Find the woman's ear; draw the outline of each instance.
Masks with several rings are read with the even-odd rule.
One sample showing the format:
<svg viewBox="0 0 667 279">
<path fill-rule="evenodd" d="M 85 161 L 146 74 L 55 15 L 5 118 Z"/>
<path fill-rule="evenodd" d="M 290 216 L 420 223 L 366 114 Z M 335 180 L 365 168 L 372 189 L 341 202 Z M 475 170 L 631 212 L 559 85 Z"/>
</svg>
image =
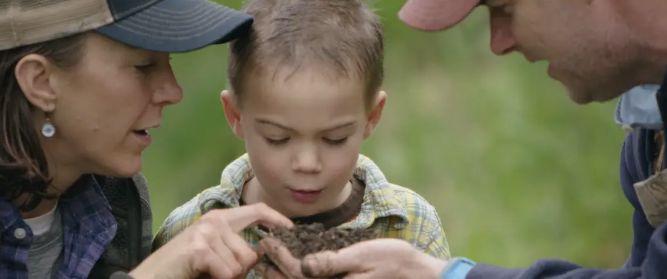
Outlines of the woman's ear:
<svg viewBox="0 0 667 279">
<path fill-rule="evenodd" d="M 36 107 L 45 112 L 51 112 L 55 110 L 57 96 L 51 85 L 50 79 L 53 71 L 53 64 L 42 55 L 34 54 L 29 54 L 20 59 L 14 70 L 18 85 L 29 102 Z"/>
<path fill-rule="evenodd" d="M 379 91 L 373 101 L 373 105 L 368 116 L 367 122 L 364 133 L 364 139 L 368 138 L 373 132 L 380 120 L 382 115 L 382 111 L 386 102 L 387 96 L 386 91 Z"/>
<path fill-rule="evenodd" d="M 241 119 L 240 110 L 238 104 L 238 100 L 236 96 L 231 90 L 223 90 L 220 95 L 220 100 L 223 107 L 224 113 L 228 123 L 234 134 L 240 139 L 244 139 L 243 130 L 241 124 Z"/>
</svg>

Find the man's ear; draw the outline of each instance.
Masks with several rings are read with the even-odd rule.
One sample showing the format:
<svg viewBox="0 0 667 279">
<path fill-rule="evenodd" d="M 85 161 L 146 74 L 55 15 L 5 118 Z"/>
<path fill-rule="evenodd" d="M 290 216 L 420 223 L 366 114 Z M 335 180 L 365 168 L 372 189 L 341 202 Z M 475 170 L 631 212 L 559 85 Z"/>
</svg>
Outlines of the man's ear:
<svg viewBox="0 0 667 279">
<path fill-rule="evenodd" d="M 30 103 L 39 109 L 45 112 L 51 112 L 55 110 L 57 96 L 55 91 L 51 85 L 50 79 L 53 71 L 53 66 L 51 62 L 42 55 L 34 54 L 29 54 L 20 59 L 14 70 L 15 76 L 19 86 L 25 96 Z"/>
<path fill-rule="evenodd" d="M 243 130 L 242 131 L 240 110 L 238 104 L 238 100 L 231 90 L 223 90 L 220 95 L 220 100 L 223 107 L 224 113 L 228 123 L 234 134 L 240 139 L 244 139 Z"/>
<path fill-rule="evenodd" d="M 375 128 L 381 119 L 382 111 L 386 102 L 387 96 L 386 91 L 379 91 L 373 101 L 373 105 L 368 115 L 367 124 L 365 128 L 364 135 L 364 139 L 368 138 L 373 132 Z"/>
</svg>

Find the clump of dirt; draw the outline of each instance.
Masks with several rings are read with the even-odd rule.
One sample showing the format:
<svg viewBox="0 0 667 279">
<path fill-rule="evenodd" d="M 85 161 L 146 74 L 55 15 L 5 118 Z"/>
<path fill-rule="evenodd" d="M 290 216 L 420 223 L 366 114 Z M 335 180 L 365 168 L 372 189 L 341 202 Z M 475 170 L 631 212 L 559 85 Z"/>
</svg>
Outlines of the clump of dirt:
<svg viewBox="0 0 667 279">
<path fill-rule="evenodd" d="M 329 250 L 338 250 L 361 241 L 377 238 L 376 232 L 372 230 L 356 229 L 342 229 L 334 227 L 329 229 L 325 229 L 324 225 L 320 223 L 314 223 L 310 224 L 296 224 L 292 229 L 282 228 L 278 228 L 271 231 L 270 235 L 282 241 L 295 258 L 301 259 L 308 254 Z"/>
</svg>

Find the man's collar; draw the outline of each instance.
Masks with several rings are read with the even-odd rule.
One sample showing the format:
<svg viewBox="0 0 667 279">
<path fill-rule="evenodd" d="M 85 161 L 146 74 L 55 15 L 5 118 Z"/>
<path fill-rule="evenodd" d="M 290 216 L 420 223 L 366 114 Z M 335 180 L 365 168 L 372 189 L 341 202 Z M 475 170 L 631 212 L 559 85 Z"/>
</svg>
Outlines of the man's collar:
<svg viewBox="0 0 667 279">
<path fill-rule="evenodd" d="M 642 85 L 633 88 L 622 95 L 621 96 L 615 112 L 615 122 L 625 128 L 631 129 L 640 128 L 656 130 L 662 129 L 662 121 L 656 101 L 656 93 L 660 86 L 658 85 Z"/>
</svg>

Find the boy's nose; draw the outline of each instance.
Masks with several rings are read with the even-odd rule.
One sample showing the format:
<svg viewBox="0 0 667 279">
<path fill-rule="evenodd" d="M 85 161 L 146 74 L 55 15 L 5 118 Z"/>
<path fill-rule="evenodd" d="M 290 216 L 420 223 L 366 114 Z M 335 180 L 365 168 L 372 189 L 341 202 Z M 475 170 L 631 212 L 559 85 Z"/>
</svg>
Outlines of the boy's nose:
<svg viewBox="0 0 667 279">
<path fill-rule="evenodd" d="M 316 147 L 304 147 L 296 153 L 292 161 L 292 167 L 295 172 L 308 173 L 319 173 L 322 168 L 321 160 Z"/>
<path fill-rule="evenodd" d="M 490 44 L 492 52 L 497 55 L 503 55 L 512 52 L 516 47 L 517 43 L 512 30 L 512 16 L 507 14 L 498 8 L 492 8 L 490 11 L 490 31 L 491 35 Z"/>
</svg>

